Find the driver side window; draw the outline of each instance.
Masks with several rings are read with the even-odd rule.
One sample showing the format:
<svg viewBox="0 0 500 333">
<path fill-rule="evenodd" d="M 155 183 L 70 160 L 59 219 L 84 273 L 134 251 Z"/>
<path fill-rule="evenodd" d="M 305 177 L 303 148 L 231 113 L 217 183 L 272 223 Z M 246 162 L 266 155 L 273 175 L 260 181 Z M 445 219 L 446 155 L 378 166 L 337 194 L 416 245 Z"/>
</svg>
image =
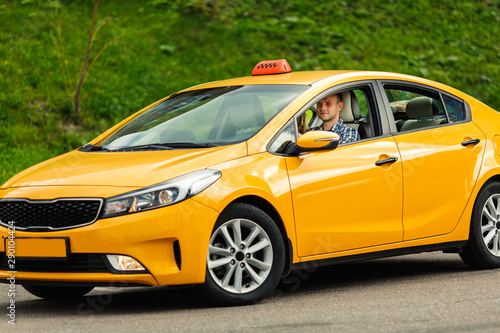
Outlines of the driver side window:
<svg viewBox="0 0 500 333">
<path fill-rule="evenodd" d="M 284 152 L 285 148 L 290 144 L 296 141 L 297 136 L 298 138 L 296 127 L 297 129 L 297 125 L 295 121 L 295 117 L 287 123 L 287 124 L 275 138 L 268 149 L 269 152 L 274 153 L 280 154 Z"/>
<path fill-rule="evenodd" d="M 344 105 L 339 115 L 345 125 L 356 130 L 359 135 L 358 140 L 370 139 L 378 136 L 382 133 L 379 117 L 374 116 L 377 112 L 374 100 L 374 94 L 372 88 L 367 84 L 360 84 L 351 88 L 340 90 L 338 88 L 325 91 L 309 102 L 307 109 L 296 114 L 278 134 L 272 142 L 268 150 L 272 153 L 280 154 L 287 145 L 296 141 L 298 137 L 313 128 L 319 128 L 324 124 L 317 112 L 317 102 L 329 96 L 337 94 L 341 95 L 341 101 Z M 357 140 L 350 140 L 340 144 L 348 144 Z"/>
</svg>

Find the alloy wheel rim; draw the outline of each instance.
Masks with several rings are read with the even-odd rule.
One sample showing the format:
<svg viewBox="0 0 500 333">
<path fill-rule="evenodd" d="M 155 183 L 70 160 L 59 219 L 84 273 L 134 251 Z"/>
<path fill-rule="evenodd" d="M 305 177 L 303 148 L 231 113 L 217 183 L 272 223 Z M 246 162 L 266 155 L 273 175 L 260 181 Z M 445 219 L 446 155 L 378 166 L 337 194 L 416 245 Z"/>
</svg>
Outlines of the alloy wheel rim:
<svg viewBox="0 0 500 333">
<path fill-rule="evenodd" d="M 207 266 L 213 280 L 225 291 L 235 294 L 242 294 L 250 292 L 256 289 L 265 282 L 271 270 L 273 262 L 273 250 L 271 241 L 264 229 L 255 222 L 245 219 L 233 219 L 220 226 L 213 234 L 210 240 L 207 258 Z"/>
<path fill-rule="evenodd" d="M 496 257 L 500 257 L 500 194 L 495 194 L 490 196 L 484 205 L 482 210 L 481 223 L 481 232 L 484 243 L 490 253 Z"/>
</svg>

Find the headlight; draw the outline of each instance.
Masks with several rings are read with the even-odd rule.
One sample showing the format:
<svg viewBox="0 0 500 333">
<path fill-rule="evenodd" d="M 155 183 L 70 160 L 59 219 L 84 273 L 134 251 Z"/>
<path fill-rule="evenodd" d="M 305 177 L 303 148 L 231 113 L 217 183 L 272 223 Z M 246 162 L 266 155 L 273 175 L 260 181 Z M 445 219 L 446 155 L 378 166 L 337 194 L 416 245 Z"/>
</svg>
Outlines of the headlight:
<svg viewBox="0 0 500 333">
<path fill-rule="evenodd" d="M 157 208 L 177 203 L 195 195 L 199 193 L 214 183 L 221 175 L 220 171 L 212 170 L 198 170 L 155 185 L 109 198 L 105 201 L 104 212 L 102 218 L 106 218 L 126 214 Z"/>
</svg>

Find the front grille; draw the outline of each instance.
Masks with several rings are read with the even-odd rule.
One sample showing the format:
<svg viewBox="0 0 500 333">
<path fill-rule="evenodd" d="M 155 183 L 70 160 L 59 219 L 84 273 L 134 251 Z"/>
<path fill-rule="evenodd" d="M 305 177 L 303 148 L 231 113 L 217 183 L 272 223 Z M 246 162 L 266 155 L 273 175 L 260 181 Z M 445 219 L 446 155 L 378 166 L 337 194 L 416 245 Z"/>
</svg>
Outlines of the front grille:
<svg viewBox="0 0 500 333">
<path fill-rule="evenodd" d="M 84 254 L 72 253 L 66 261 L 58 260 L 28 260 L 20 258 L 16 258 L 15 267 L 15 271 L 26 272 L 57 272 L 80 273 L 110 273 L 110 269 L 107 268 L 103 254 Z M 4 252 L 0 252 L 0 270 L 9 271 L 8 264 L 8 258 L 6 257 Z"/>
<path fill-rule="evenodd" d="M 103 201 L 103 199 L 74 199 L 56 199 L 51 201 L 39 200 L 17 199 L 0 199 L 0 225 L 9 226 L 7 223 L 12 221 L 17 230 L 42 231 L 50 231 L 73 228 L 93 223 L 97 220 Z"/>
</svg>

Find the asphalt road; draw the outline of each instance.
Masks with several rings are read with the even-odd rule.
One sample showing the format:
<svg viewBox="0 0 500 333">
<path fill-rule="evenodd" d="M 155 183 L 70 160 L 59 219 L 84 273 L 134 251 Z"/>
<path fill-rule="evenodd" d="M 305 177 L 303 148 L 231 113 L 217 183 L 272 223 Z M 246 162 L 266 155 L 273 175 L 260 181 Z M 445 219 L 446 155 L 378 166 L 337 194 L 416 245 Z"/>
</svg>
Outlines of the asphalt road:
<svg viewBox="0 0 500 333">
<path fill-rule="evenodd" d="M 274 295 L 255 305 L 241 307 L 219 308 L 208 305 L 196 294 L 196 289 L 142 288 L 97 288 L 82 299 L 73 301 L 45 301 L 30 295 L 18 285 L 15 298 L 16 312 L 15 326 L 8 323 L 8 284 L 0 284 L 0 332 L 241 332 L 460 332 L 500 332 L 500 270 L 477 271 L 469 269 L 456 254 L 430 253 L 311 269 L 294 276 L 288 284 L 280 285 Z"/>
</svg>

